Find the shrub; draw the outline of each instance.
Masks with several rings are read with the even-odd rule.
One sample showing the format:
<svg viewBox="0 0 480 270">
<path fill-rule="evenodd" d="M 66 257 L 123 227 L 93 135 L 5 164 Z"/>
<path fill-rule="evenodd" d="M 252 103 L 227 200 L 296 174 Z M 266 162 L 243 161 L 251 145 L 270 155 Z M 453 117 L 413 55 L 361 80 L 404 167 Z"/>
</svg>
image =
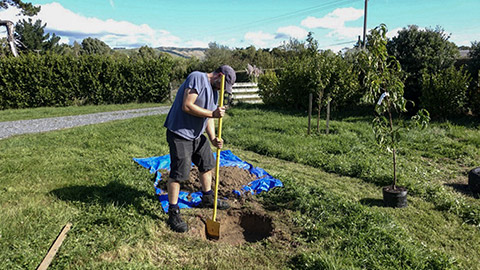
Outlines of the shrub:
<svg viewBox="0 0 480 270">
<path fill-rule="evenodd" d="M 314 73 L 316 69 L 312 66 L 314 63 L 311 58 L 304 57 L 302 58 L 296 58 L 285 64 L 284 68 L 281 72 L 279 78 L 279 105 L 297 109 L 304 109 L 308 108 L 308 99 L 309 93 L 314 92 L 317 87 Z"/>
<path fill-rule="evenodd" d="M 472 44 L 471 48 L 469 52 L 469 56 L 471 60 L 469 61 L 468 68 L 472 77 L 472 81 L 471 81 L 469 94 L 468 96 L 469 106 L 475 114 L 480 115 L 480 81 L 479 77 L 480 73 L 480 42 L 474 41 Z"/>
<path fill-rule="evenodd" d="M 465 109 L 467 98 L 467 93 L 470 77 L 468 73 L 462 69 L 458 70 L 453 66 L 443 70 L 433 73 L 424 72 L 422 79 L 422 92 L 421 101 L 422 107 L 426 109 L 434 116 L 446 118 L 448 116 L 461 114 Z"/>
<path fill-rule="evenodd" d="M 270 105 L 275 105 L 281 102 L 280 101 L 279 80 L 275 72 L 271 70 L 267 71 L 259 77 L 258 87 L 259 89 L 259 94 L 265 104 Z"/>
<path fill-rule="evenodd" d="M 25 54 L 18 57 L 5 57 L 0 60 L 0 67 L 3 71 L 0 75 L 0 109 L 13 108 L 21 108 L 47 106 L 67 106 L 75 104 L 99 104 L 141 102 L 163 102 L 168 98 L 170 90 L 169 86 L 172 63 L 171 59 L 166 57 L 152 58 L 139 58 L 133 59 L 99 55 L 85 55 L 78 57 L 67 55 L 47 54 L 43 55 L 31 54 Z"/>
<path fill-rule="evenodd" d="M 329 85 L 327 85 L 328 92 L 331 92 L 333 100 L 332 101 L 334 106 L 344 108 L 350 108 L 354 105 L 358 104 L 361 98 L 362 94 L 360 90 L 360 84 L 358 71 L 351 62 L 344 58 L 339 55 L 338 54 L 335 58 L 334 66 Z"/>
<path fill-rule="evenodd" d="M 361 94 L 359 88 L 358 72 L 355 70 L 353 62 L 346 59 L 330 51 L 317 52 L 316 50 L 307 50 L 286 61 L 281 70 L 277 74 L 273 73 L 262 75 L 259 82 L 260 94 L 266 104 L 273 104 L 279 106 L 286 106 L 297 109 L 307 109 L 309 94 L 313 94 L 315 106 L 318 110 L 327 103 L 331 101 L 335 107 L 350 106 L 359 102 Z"/>
<path fill-rule="evenodd" d="M 416 105 L 420 99 L 421 93 L 421 87 L 422 71 L 426 69 L 430 73 L 448 68 L 454 65 L 459 55 L 459 51 L 455 44 L 449 41 L 450 36 L 440 27 L 433 29 L 420 29 L 417 25 L 412 25 L 399 31 L 397 36 L 388 41 L 387 45 L 389 54 L 395 56 L 408 76 L 405 82 L 405 98 L 414 101 Z"/>
</svg>

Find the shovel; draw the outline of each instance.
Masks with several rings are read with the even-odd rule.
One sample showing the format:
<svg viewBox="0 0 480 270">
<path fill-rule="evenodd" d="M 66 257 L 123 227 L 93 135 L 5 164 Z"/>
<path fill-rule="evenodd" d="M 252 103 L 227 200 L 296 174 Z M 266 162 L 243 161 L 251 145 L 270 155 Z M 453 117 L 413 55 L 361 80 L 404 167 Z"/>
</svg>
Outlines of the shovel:
<svg viewBox="0 0 480 270">
<path fill-rule="evenodd" d="M 218 240 L 220 236 L 220 223 L 216 222 L 217 206 L 218 189 L 219 183 L 219 179 L 220 157 L 220 148 L 217 148 L 216 153 L 216 157 L 215 180 L 214 198 L 213 219 L 207 219 L 206 224 L 206 232 L 208 238 Z M 222 74 L 220 94 L 219 107 L 223 107 L 224 93 L 225 76 Z M 222 116 L 218 120 L 218 138 L 221 139 L 222 125 Z"/>
</svg>

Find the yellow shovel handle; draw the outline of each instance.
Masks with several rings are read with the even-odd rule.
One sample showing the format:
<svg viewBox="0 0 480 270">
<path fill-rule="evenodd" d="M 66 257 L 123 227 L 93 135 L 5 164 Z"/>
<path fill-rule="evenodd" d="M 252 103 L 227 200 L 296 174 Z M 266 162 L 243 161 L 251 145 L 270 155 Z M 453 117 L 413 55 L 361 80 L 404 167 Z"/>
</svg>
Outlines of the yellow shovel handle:
<svg viewBox="0 0 480 270">
<path fill-rule="evenodd" d="M 214 204 L 213 217 L 213 221 L 216 221 L 217 207 L 218 187 L 219 183 L 219 179 L 220 157 L 220 148 L 217 148 L 216 153 L 216 160 L 215 179 Z M 222 74 L 220 94 L 219 107 L 223 107 L 224 95 L 225 75 Z M 217 136 L 219 140 L 221 140 L 222 126 L 222 118 L 221 116 L 218 120 L 218 133 L 217 131 L 218 136 Z"/>
</svg>

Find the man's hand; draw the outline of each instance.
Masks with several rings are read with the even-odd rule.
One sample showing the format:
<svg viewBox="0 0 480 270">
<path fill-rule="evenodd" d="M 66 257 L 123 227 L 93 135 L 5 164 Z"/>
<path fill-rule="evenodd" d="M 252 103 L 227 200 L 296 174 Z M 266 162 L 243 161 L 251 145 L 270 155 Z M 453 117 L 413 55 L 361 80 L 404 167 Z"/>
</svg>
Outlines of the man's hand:
<svg viewBox="0 0 480 270">
<path fill-rule="evenodd" d="M 217 107 L 217 108 L 212 114 L 212 118 L 220 118 L 224 116 L 225 114 L 225 107 Z"/>
<path fill-rule="evenodd" d="M 218 139 L 220 138 L 216 137 L 212 140 L 211 141 L 212 145 L 216 147 L 217 148 L 221 149 L 223 146 L 223 139 Z"/>
</svg>

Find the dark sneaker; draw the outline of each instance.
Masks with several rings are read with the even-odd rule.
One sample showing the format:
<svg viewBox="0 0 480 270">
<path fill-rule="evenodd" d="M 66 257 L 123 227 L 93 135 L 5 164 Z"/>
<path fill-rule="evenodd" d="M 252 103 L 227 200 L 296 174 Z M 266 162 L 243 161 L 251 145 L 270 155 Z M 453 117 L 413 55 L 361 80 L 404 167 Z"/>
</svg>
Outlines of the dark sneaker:
<svg viewBox="0 0 480 270">
<path fill-rule="evenodd" d="M 178 232 L 182 232 L 180 233 L 186 232 L 188 231 L 188 227 L 187 223 L 182 220 L 179 209 L 169 209 L 169 213 L 168 211 L 169 217 L 167 223 L 173 231 Z"/>
<path fill-rule="evenodd" d="M 209 195 L 204 195 L 203 194 L 201 203 L 197 206 L 200 208 L 213 208 L 214 206 L 214 195 L 212 194 Z M 221 210 L 225 210 L 230 208 L 230 205 L 226 201 L 217 199 L 217 209 Z"/>
</svg>

